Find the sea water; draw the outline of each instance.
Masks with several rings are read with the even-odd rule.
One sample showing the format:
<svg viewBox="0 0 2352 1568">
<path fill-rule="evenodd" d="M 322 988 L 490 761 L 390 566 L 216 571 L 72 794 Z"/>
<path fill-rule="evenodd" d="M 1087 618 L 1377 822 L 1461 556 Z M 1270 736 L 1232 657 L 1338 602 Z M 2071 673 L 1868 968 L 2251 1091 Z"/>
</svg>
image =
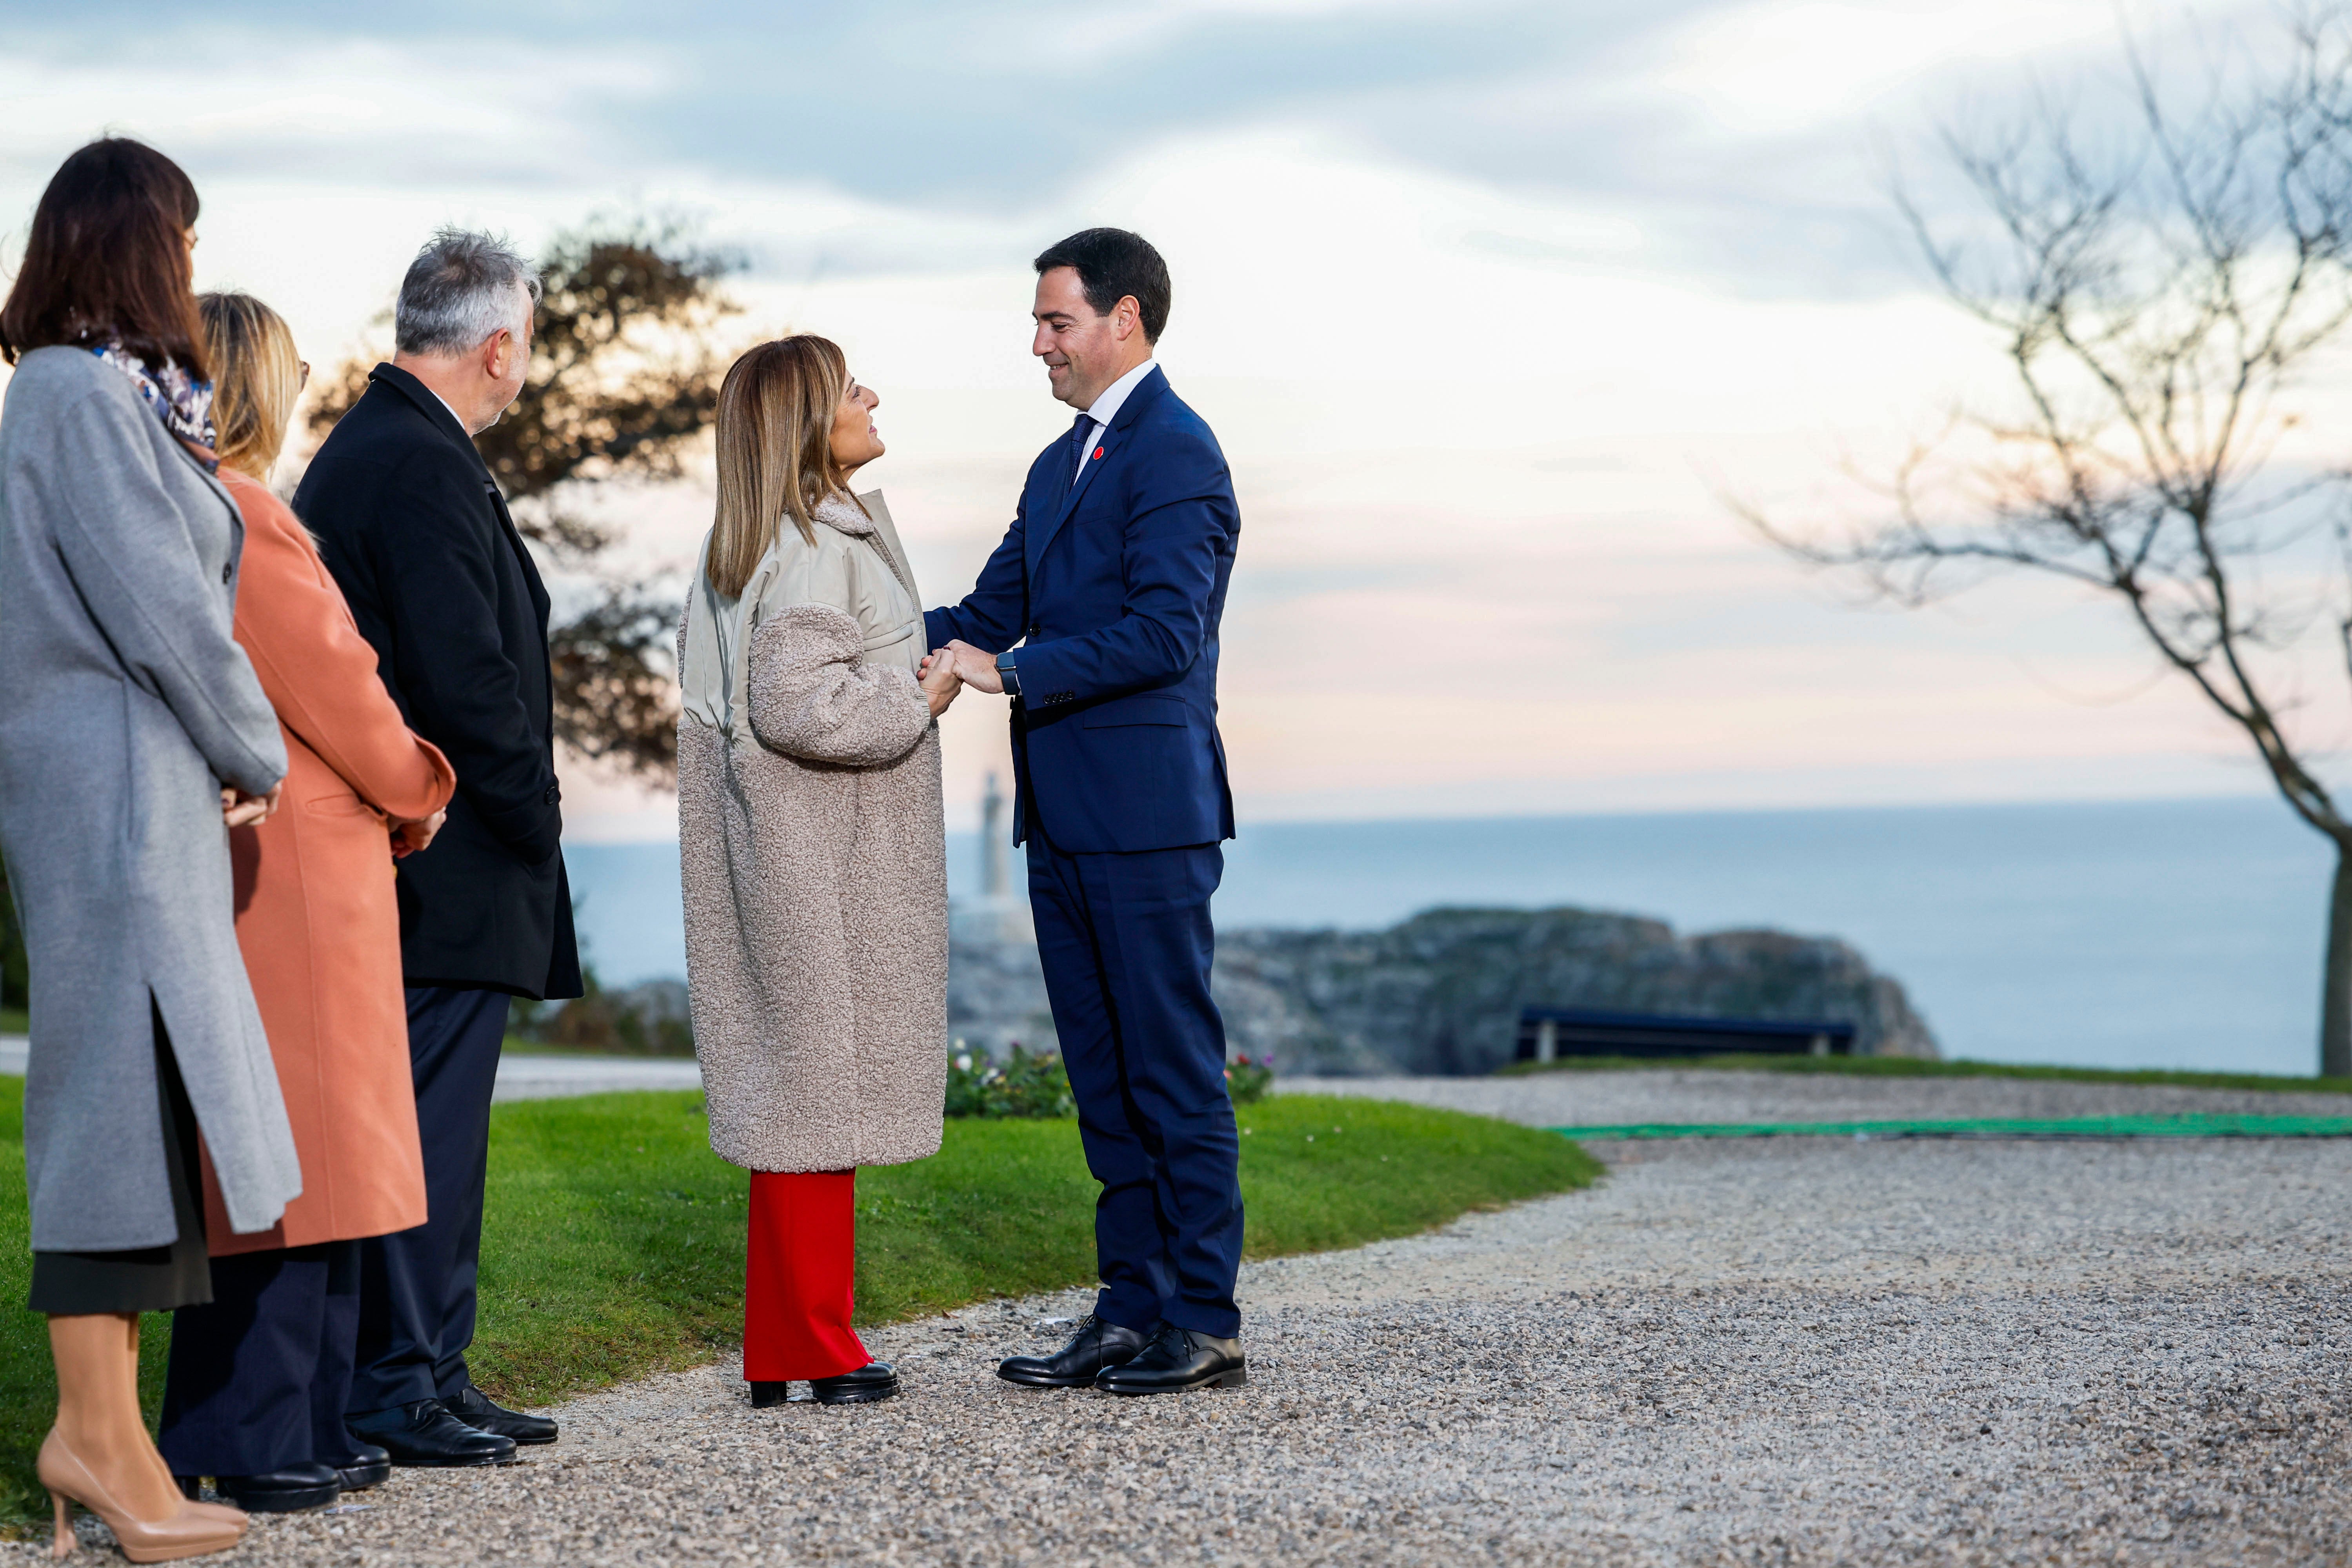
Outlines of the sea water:
<svg viewBox="0 0 2352 1568">
<path fill-rule="evenodd" d="M 2289 1073 L 2315 1071 L 2319 976 L 2332 849 L 2274 800 L 2242 799 L 1248 825 L 1231 845 L 1216 915 L 1221 925 L 1374 928 L 1436 905 L 1572 906 L 1658 916 L 1685 932 L 1757 925 L 1844 939 L 1903 984 L 1949 1056 L 2001 1061 Z M 674 844 L 568 846 L 566 853 L 588 954 L 607 984 L 683 973 L 683 931 Z M 949 838 L 951 891 L 977 892 L 982 861 L 975 835 Z"/>
</svg>

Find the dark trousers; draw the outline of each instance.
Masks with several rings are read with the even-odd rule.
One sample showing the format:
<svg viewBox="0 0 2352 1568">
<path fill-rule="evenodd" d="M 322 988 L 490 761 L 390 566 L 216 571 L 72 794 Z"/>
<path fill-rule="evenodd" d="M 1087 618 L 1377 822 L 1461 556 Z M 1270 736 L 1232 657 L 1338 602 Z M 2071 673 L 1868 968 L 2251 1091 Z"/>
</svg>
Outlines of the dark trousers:
<svg viewBox="0 0 2352 1568">
<path fill-rule="evenodd" d="M 457 1393 L 471 1381 L 464 1354 L 473 1342 L 490 1108 L 509 1005 L 506 993 L 474 988 L 410 987 L 406 994 L 413 1077 L 427 1193 L 428 1219 L 420 1226 L 362 1242 L 358 1354 L 347 1409 L 355 1415 Z"/>
<path fill-rule="evenodd" d="M 751 1172 L 750 1179 L 743 1371 L 747 1382 L 782 1382 L 837 1376 L 866 1365 L 872 1359 L 850 1324 L 854 1310 L 856 1170 L 823 1173 Z"/>
<path fill-rule="evenodd" d="M 1220 1338 L 1237 1335 L 1240 1319 L 1233 1298 L 1244 1236 L 1235 1121 L 1224 1078 L 1225 1037 L 1209 987 L 1213 940 L 1209 904 L 1222 877 L 1223 851 L 1215 844 L 1136 853 L 1066 854 L 1033 832 L 1028 846 L 1031 896 L 1044 973 L 1090 1173 L 1102 1184 L 1096 1225 L 1100 1281 L 1097 1313 L 1114 1324 L 1146 1331 L 1160 1321 Z"/>
<path fill-rule="evenodd" d="M 298 1463 L 348 1464 L 355 1453 L 342 1421 L 351 1380 L 358 1315 L 361 1243 L 353 1239 L 212 1258 L 213 1301 L 175 1311 L 158 1445 L 173 1473 L 193 1476 L 256 1476 Z"/>
</svg>

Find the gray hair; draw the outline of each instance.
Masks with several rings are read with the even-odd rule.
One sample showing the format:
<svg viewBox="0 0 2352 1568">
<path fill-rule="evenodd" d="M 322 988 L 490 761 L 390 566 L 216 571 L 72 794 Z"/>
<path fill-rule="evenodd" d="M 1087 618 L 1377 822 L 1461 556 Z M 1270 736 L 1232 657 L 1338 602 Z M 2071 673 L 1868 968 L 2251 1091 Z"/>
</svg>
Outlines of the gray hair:
<svg viewBox="0 0 2352 1568">
<path fill-rule="evenodd" d="M 503 329 L 522 337 L 531 307 L 542 297 L 537 270 L 498 236 L 445 226 L 422 249 L 404 277 L 395 310 L 395 348 L 403 354 L 446 354 L 471 352 Z M 519 286 L 527 292 L 530 302 L 518 310 L 515 295 Z"/>
</svg>

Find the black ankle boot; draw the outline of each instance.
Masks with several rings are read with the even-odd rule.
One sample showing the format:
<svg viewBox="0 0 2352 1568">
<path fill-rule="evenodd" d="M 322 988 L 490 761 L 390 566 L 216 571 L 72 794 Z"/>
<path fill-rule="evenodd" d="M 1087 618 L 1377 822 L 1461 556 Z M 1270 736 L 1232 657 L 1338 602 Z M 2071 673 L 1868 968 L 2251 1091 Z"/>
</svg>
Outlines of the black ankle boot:
<svg viewBox="0 0 2352 1568">
<path fill-rule="evenodd" d="M 890 1397 L 898 1392 L 898 1381 L 894 1369 L 889 1363 L 875 1362 L 849 1373 L 812 1382 L 812 1391 L 817 1403 L 830 1405 L 874 1402 Z"/>
</svg>

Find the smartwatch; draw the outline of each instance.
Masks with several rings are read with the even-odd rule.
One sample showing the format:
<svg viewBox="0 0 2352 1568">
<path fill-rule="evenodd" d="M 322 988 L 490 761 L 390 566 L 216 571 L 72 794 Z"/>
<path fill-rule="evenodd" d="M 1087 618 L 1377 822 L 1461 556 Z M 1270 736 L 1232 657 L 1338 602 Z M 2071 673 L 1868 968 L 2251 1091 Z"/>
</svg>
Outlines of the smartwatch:
<svg viewBox="0 0 2352 1568">
<path fill-rule="evenodd" d="M 1008 651 L 998 656 L 994 666 L 1000 676 L 1006 695 L 1016 699 L 1022 696 L 1013 653 Z"/>
</svg>

